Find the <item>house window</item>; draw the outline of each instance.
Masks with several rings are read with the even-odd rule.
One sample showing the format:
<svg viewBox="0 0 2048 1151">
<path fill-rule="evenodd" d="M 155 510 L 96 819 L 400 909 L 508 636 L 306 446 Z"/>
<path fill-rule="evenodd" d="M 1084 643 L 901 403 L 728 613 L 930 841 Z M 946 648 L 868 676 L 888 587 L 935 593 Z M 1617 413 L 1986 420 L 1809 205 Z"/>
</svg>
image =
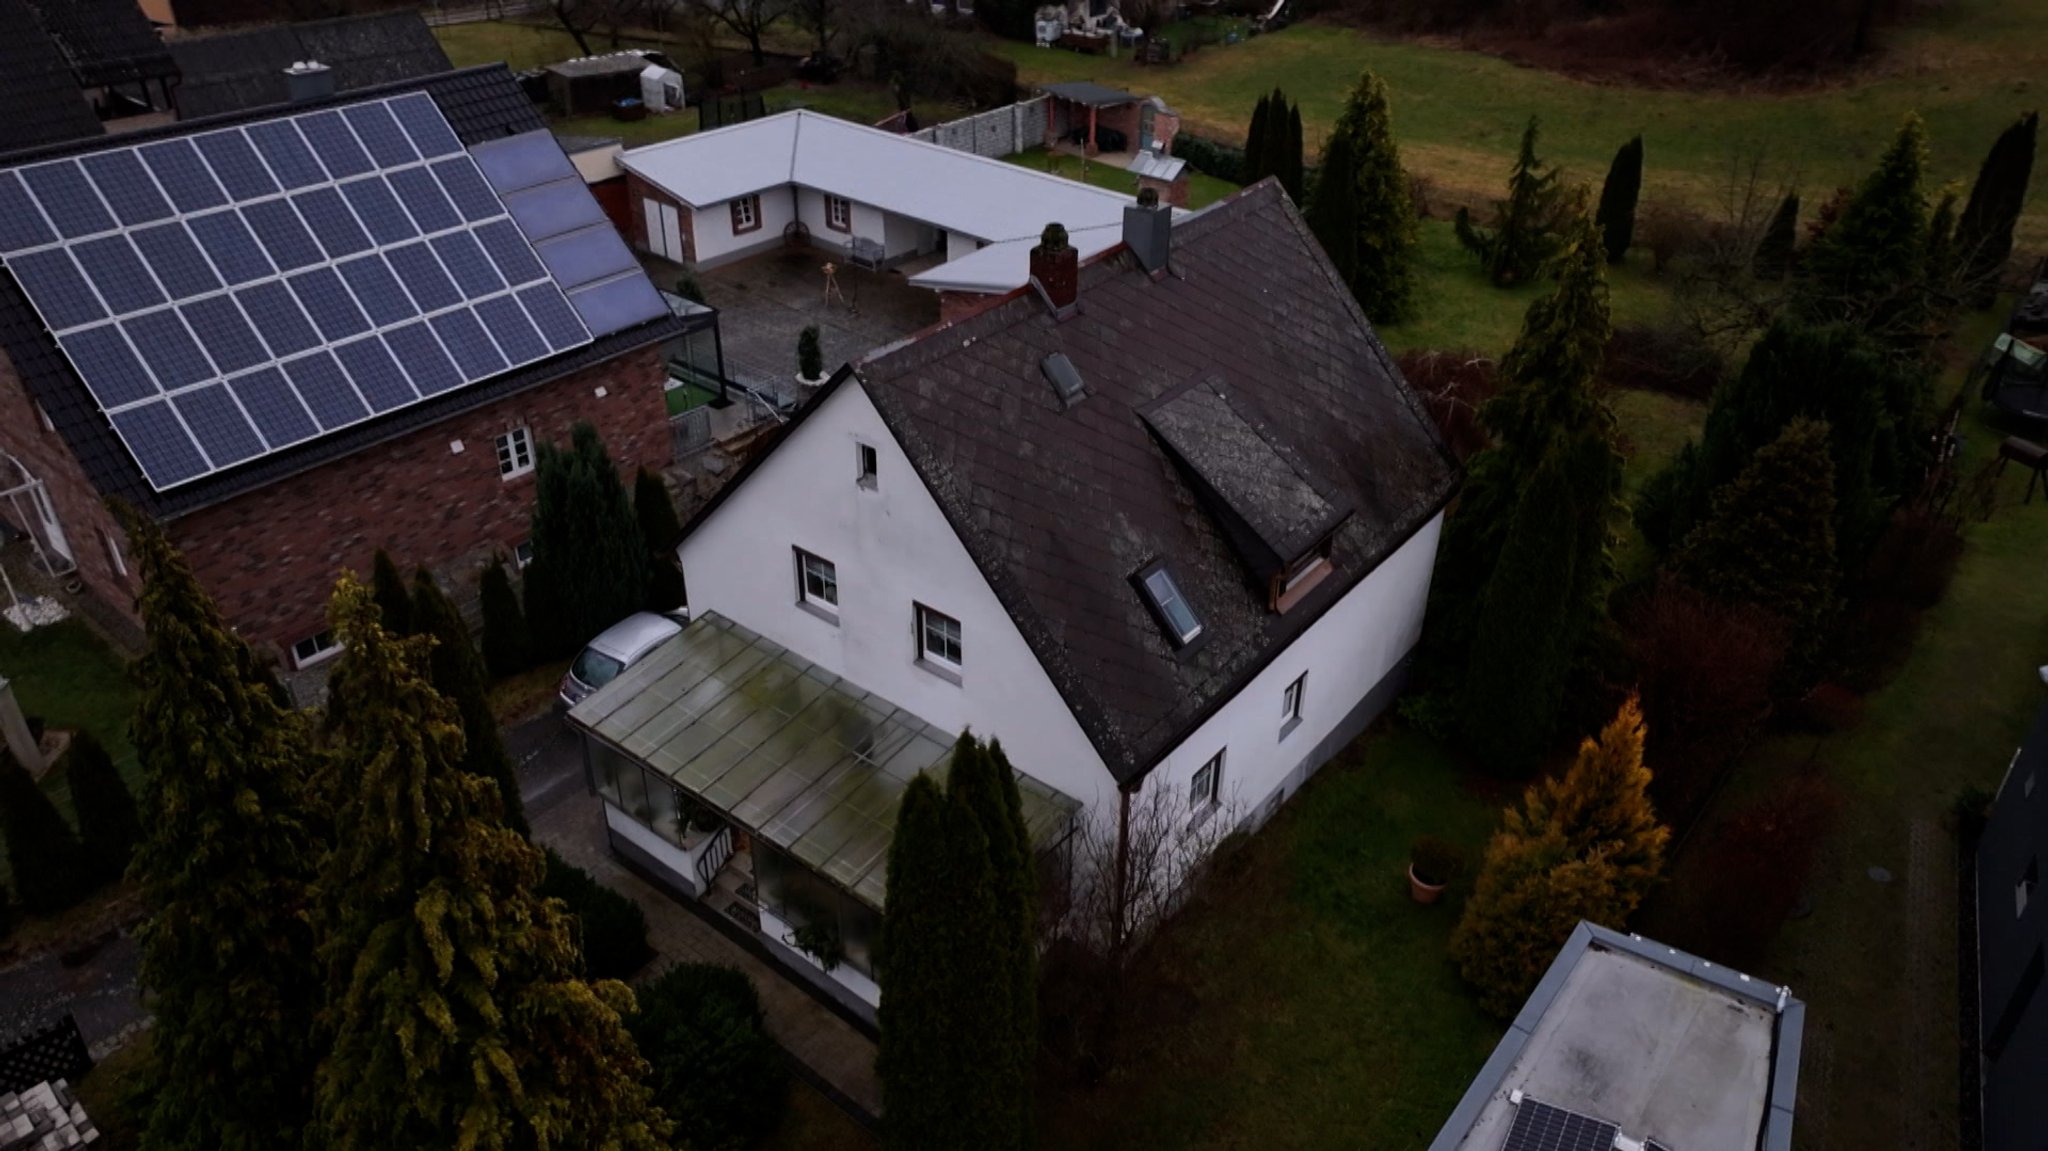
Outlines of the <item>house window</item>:
<svg viewBox="0 0 2048 1151">
<path fill-rule="evenodd" d="M 1287 686 L 1283 694 L 1283 724 L 1281 732 L 1282 739 L 1300 723 L 1305 691 L 1306 673 L 1303 674 Z"/>
<path fill-rule="evenodd" d="M 495 438 L 496 455 L 501 477 L 508 480 L 531 472 L 534 467 L 533 447 L 529 430 L 523 427 L 501 434 Z"/>
<path fill-rule="evenodd" d="M 2039 875 L 2038 856 L 2030 860 L 2015 889 L 2016 917 L 2023 915 L 2038 884 Z"/>
<path fill-rule="evenodd" d="M 341 649 L 331 630 L 325 630 L 294 643 L 292 653 L 295 665 L 300 668 L 309 667 L 337 654 Z"/>
<path fill-rule="evenodd" d="M 873 446 L 863 443 L 856 443 L 857 465 L 857 482 L 859 486 L 870 489 L 878 487 L 878 454 Z"/>
<path fill-rule="evenodd" d="M 513 549 L 512 555 L 516 569 L 523 569 L 527 567 L 533 562 L 534 554 L 534 546 L 530 539 L 516 544 Z"/>
<path fill-rule="evenodd" d="M 958 671 L 962 663 L 962 630 L 959 620 L 918 604 L 915 609 L 921 660 L 944 670 Z"/>
<path fill-rule="evenodd" d="M 1202 633 L 1201 624 L 1162 561 L 1155 563 L 1140 571 L 1137 578 L 1138 586 L 1148 605 L 1177 648 L 1186 646 Z"/>
<path fill-rule="evenodd" d="M 736 198 L 730 202 L 732 231 L 736 234 L 753 231 L 761 227 L 760 210 L 760 197 L 756 194 Z"/>
<path fill-rule="evenodd" d="M 836 619 L 838 606 L 838 588 L 835 565 L 830 561 L 799 549 L 795 549 L 798 578 L 799 603 Z"/>
<path fill-rule="evenodd" d="M 119 540 L 112 534 L 103 530 L 101 534 L 104 546 L 109 558 L 111 568 L 118 577 L 126 578 L 129 573 L 120 546 Z"/>
<path fill-rule="evenodd" d="M 842 197 L 827 195 L 825 201 L 827 226 L 834 231 L 851 232 L 851 215 L 852 205 L 850 201 Z"/>
<path fill-rule="evenodd" d="M 1224 750 L 1220 750 L 1194 773 L 1190 786 L 1190 799 L 1192 807 L 1199 810 L 1215 806 L 1219 802 L 1221 777 L 1225 754 Z"/>
</svg>

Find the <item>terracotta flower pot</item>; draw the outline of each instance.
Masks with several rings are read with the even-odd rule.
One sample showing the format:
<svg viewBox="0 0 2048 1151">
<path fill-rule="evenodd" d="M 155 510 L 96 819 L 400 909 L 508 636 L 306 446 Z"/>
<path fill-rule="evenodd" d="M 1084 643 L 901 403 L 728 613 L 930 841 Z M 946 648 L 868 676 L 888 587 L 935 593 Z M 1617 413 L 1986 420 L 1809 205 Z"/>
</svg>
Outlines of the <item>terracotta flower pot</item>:
<svg viewBox="0 0 2048 1151">
<path fill-rule="evenodd" d="M 1445 888 L 1446 884 L 1429 884 L 1418 878 L 1411 863 L 1408 872 L 1412 898 L 1417 904 L 1427 905 L 1435 903 L 1440 897 Z"/>
</svg>

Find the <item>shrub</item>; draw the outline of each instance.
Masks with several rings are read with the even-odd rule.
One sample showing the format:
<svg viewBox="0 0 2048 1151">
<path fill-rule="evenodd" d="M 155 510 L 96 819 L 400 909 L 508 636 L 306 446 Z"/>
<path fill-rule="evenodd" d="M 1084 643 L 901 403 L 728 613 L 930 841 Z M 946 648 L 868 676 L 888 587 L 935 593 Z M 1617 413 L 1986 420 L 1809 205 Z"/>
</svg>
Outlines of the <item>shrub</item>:
<svg viewBox="0 0 2048 1151">
<path fill-rule="evenodd" d="M 1243 149 L 1184 131 L 1174 137 L 1174 153 L 1200 172 L 1233 184 L 1242 184 L 1246 168 L 1246 157 Z"/>
<path fill-rule="evenodd" d="M 1860 723 L 1864 709 L 1864 700 L 1851 688 L 1839 682 L 1825 682 L 1815 686 L 1799 699 L 1791 709 L 1795 721 L 1805 729 L 1824 734 L 1838 733 L 1850 729 Z"/>
<path fill-rule="evenodd" d="M 52 914 L 73 907 L 91 890 L 91 870 L 74 832 L 39 786 L 12 756 L 0 748 L 0 830 L 4 830 L 8 860 L 19 900 L 31 914 Z"/>
<path fill-rule="evenodd" d="M 516 674 L 532 666 L 531 644 L 525 619 L 502 560 L 495 556 L 482 573 L 480 581 L 480 596 L 483 619 L 482 653 L 486 666 L 493 676 L 502 678 Z"/>
<path fill-rule="evenodd" d="M 682 530 L 666 485 L 661 478 L 642 468 L 636 473 L 633 500 L 635 514 L 648 555 L 650 574 L 646 604 L 651 610 L 664 611 L 680 606 L 686 602 L 686 588 L 675 550 L 681 538 Z"/>
<path fill-rule="evenodd" d="M 1680 901 L 1686 913 L 1679 918 L 1689 938 L 1673 943 L 1709 959 L 1738 968 L 1754 967 L 1767 957 L 1770 944 L 1798 902 L 1837 807 L 1837 797 L 1823 776 L 1809 773 L 1782 782 L 1772 794 L 1738 810 L 1713 835 L 1706 845 L 1705 867 Z"/>
<path fill-rule="evenodd" d="M 1410 865 L 1416 880 L 1434 886 L 1451 884 L 1464 874 L 1467 862 L 1465 852 L 1457 845 L 1436 837 L 1427 835 L 1416 838 L 1411 847 Z"/>
<path fill-rule="evenodd" d="M 759 1144 L 776 1126 L 784 1109 L 788 1076 L 780 1051 L 766 1033 L 758 995 L 748 977 L 738 970 L 706 964 L 677 964 L 636 991 L 640 1011 L 628 1022 L 639 1050 L 651 1066 L 654 1095 L 677 1126 L 678 1143 L 700 1151 L 741 1151 Z"/>
<path fill-rule="evenodd" d="M 824 373 L 823 358 L 818 325 L 813 324 L 805 327 L 800 333 L 797 344 L 797 353 L 799 372 L 805 380 L 819 380 Z"/>
<path fill-rule="evenodd" d="M 1448 446 L 1462 462 L 1486 446 L 1491 441 L 1478 415 L 1480 408 L 1500 390 L 1496 362 L 1476 352 L 1410 351 L 1402 355 L 1397 364 L 1410 385 L 1419 393 Z"/>
<path fill-rule="evenodd" d="M 1719 353 L 1693 332 L 1676 324 L 1615 329 L 1601 366 L 1600 379 L 1605 386 L 1656 392 L 1698 401 L 1708 400 L 1726 367 Z"/>
<path fill-rule="evenodd" d="M 648 927 L 644 911 L 631 899 L 598 882 L 594 877 L 547 849 L 547 869 L 540 888 L 540 895 L 561 899 L 579 922 L 585 973 L 591 979 L 626 979 L 645 965 L 655 954 L 647 940 Z"/>
<path fill-rule="evenodd" d="M 1643 207 L 1638 214 L 1634 238 L 1635 245 L 1650 252 L 1652 272 L 1660 274 L 1676 262 L 1700 249 L 1706 241 L 1706 228 L 1697 217 L 1668 205 L 1653 202 Z"/>
<path fill-rule="evenodd" d="M 135 800 L 105 748 L 90 732 L 78 732 L 64 758 L 63 768 L 77 816 L 84 861 L 91 869 L 91 879 L 95 884 L 121 880 L 142 834 Z"/>
</svg>

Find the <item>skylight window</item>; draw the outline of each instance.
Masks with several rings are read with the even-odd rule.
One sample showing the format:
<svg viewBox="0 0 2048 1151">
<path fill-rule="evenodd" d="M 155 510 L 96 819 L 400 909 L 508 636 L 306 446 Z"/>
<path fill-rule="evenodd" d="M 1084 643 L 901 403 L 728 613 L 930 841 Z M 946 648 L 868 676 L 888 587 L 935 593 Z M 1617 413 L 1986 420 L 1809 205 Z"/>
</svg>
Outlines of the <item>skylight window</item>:
<svg viewBox="0 0 2048 1151">
<path fill-rule="evenodd" d="M 1056 352 L 1045 357 L 1041 364 L 1042 371 L 1053 387 L 1063 407 L 1071 407 L 1084 396 L 1085 387 L 1078 370 L 1065 353 Z"/>
<path fill-rule="evenodd" d="M 1157 618 L 1177 647 L 1185 647 L 1202 633 L 1202 625 L 1164 564 L 1160 561 L 1139 572 L 1138 581 L 1139 589 Z"/>
</svg>

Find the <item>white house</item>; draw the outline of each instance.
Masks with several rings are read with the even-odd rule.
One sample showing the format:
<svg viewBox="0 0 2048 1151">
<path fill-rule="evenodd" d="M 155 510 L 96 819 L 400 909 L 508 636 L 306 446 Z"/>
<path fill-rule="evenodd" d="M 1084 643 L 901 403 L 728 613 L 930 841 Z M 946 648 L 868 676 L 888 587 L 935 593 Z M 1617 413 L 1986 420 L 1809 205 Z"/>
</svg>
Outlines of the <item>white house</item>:
<svg viewBox="0 0 2048 1151">
<path fill-rule="evenodd" d="M 940 770 L 958 732 L 999 738 L 1021 776 L 1035 843 L 1053 855 L 1081 820 L 1116 835 L 1120 805 L 1164 789 L 1188 824 L 1221 818 L 1254 827 L 1389 703 L 1420 632 L 1442 515 L 1459 475 L 1428 417 L 1287 199 L 1270 181 L 1175 223 L 1163 206 L 1128 206 L 1114 252 L 1084 265 L 1073 248 L 1031 251 L 1032 284 L 983 311 L 848 364 L 693 522 L 679 548 L 695 623 L 575 710 L 618 850 L 684 895 L 744 889 L 763 935 L 797 965 L 830 951 L 827 982 L 863 1010 L 876 1003 L 867 948 L 885 901 L 886 853 L 901 785 L 918 771 Z M 753 871 L 744 884 L 720 883 L 722 826 L 745 832 Z"/>
<path fill-rule="evenodd" d="M 893 266 L 924 256 L 940 261 L 910 276 L 911 283 L 942 291 L 1001 293 L 1021 287 L 1029 277 L 1028 251 L 1047 222 L 1062 222 L 1084 261 L 1119 244 L 1126 195 L 800 109 L 628 151 L 622 155 L 633 219 L 629 240 L 651 254 L 700 267 L 720 266 L 797 240 L 879 266 Z"/>
</svg>

